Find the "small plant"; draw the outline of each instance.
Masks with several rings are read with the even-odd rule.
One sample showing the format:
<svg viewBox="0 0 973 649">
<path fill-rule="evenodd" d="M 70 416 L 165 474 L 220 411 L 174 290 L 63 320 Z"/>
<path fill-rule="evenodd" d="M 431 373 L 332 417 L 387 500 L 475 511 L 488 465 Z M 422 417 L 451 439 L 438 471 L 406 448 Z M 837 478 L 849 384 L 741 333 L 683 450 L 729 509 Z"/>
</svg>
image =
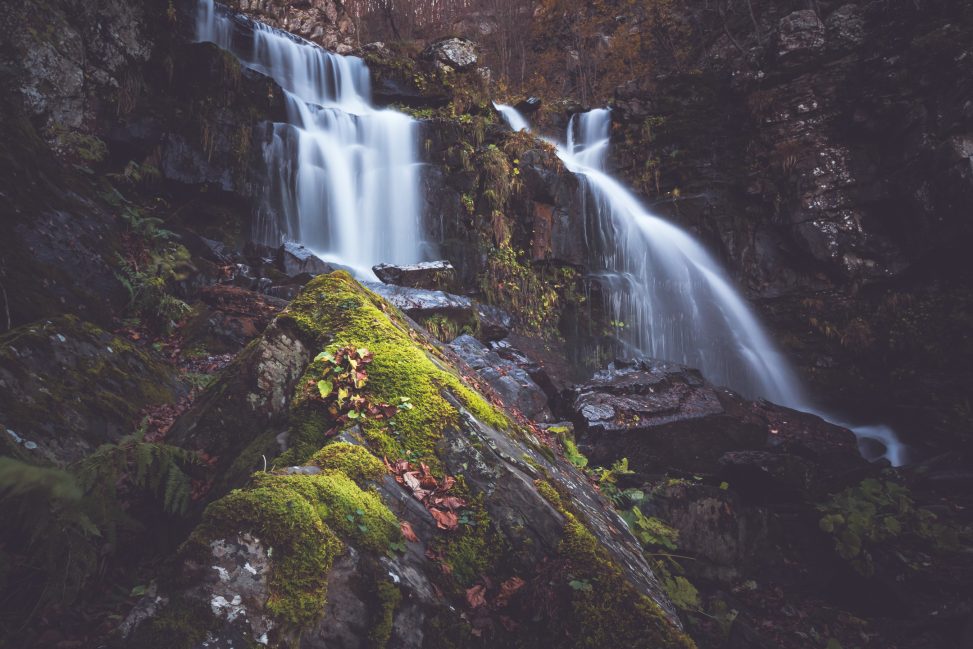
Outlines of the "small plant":
<svg viewBox="0 0 973 649">
<path fill-rule="evenodd" d="M 332 353 L 327 351 L 319 353 L 313 361 L 320 380 L 310 379 L 307 386 L 308 391 L 322 401 L 336 424 L 325 434 L 334 435 L 350 422 L 367 418 L 375 420 L 388 419 L 401 410 L 410 410 L 414 407 L 409 398 L 401 397 L 398 404 L 374 403 L 362 392 L 368 380 L 367 366 L 373 361 L 374 356 L 368 349 L 346 346 Z"/>
<path fill-rule="evenodd" d="M 857 571 L 866 576 L 874 574 L 873 552 L 884 544 L 896 539 L 910 537 L 932 543 L 937 549 L 951 549 L 957 547 L 959 540 L 957 531 L 951 527 L 940 523 L 933 512 L 916 506 L 907 488 L 888 480 L 866 479 L 857 486 L 846 489 L 833 496 L 830 501 L 817 508 L 824 514 L 819 523 L 820 528 L 833 537 L 835 549 L 842 558 L 848 560 Z"/>
</svg>

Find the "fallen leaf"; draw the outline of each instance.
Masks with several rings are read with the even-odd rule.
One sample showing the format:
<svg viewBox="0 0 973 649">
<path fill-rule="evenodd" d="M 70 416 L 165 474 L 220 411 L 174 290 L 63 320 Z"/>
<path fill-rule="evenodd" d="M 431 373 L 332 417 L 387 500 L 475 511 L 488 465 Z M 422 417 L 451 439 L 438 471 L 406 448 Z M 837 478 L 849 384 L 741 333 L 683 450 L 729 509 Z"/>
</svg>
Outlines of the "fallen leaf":
<svg viewBox="0 0 973 649">
<path fill-rule="evenodd" d="M 478 584 L 466 590 L 466 598 L 471 608 L 477 608 L 486 604 L 485 591 L 486 591 L 485 586 Z"/>
<path fill-rule="evenodd" d="M 526 582 L 522 579 L 516 576 L 514 576 L 501 583 L 500 592 L 496 597 L 495 604 L 498 607 L 505 607 L 508 603 L 510 598 L 525 585 Z"/>
<path fill-rule="evenodd" d="M 429 509 L 430 513 L 436 521 L 439 528 L 446 530 L 452 530 L 458 528 L 458 518 L 456 514 L 450 511 L 444 511 L 437 509 Z"/>
<path fill-rule="evenodd" d="M 407 541 L 414 542 L 419 542 L 419 539 L 416 535 L 411 525 L 408 521 L 400 521 L 400 526 L 403 536 Z"/>
</svg>

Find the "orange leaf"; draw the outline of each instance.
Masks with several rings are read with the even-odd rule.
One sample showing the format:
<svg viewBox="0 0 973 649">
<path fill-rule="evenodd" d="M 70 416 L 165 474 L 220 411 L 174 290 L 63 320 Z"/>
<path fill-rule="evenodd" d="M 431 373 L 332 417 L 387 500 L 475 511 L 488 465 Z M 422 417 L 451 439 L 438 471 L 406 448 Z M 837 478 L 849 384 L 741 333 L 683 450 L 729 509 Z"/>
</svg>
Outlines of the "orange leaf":
<svg viewBox="0 0 973 649">
<path fill-rule="evenodd" d="M 400 521 L 400 527 L 403 535 L 406 540 L 412 542 L 419 542 L 419 539 L 416 535 L 410 523 L 406 521 Z"/>
<path fill-rule="evenodd" d="M 478 584 L 466 590 L 466 598 L 471 608 L 477 608 L 486 604 L 485 593 L 485 586 Z"/>
<path fill-rule="evenodd" d="M 429 509 L 430 513 L 436 521 L 439 528 L 446 530 L 452 530 L 458 527 L 458 516 L 452 512 L 435 509 Z"/>
</svg>

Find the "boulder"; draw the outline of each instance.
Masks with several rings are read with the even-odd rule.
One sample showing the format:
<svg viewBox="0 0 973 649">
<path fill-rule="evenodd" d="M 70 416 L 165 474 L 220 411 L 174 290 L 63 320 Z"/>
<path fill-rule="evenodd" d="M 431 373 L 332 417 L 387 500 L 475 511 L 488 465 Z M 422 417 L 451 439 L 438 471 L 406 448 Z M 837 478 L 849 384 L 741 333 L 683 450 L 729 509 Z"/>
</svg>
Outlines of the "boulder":
<svg viewBox="0 0 973 649">
<path fill-rule="evenodd" d="M 444 260 L 425 262 L 409 265 L 378 264 L 372 268 L 379 280 L 386 284 L 430 290 L 448 290 L 455 282 L 455 270 L 450 262 Z"/>
<path fill-rule="evenodd" d="M 552 418 L 548 405 L 547 396 L 538 384 L 533 380 L 528 372 L 511 360 L 507 360 L 469 334 L 458 337 L 450 343 L 449 347 L 494 389 L 507 407 L 515 409 L 536 422 L 550 422 Z"/>
<path fill-rule="evenodd" d="M 270 322 L 286 305 L 286 301 L 270 295 L 264 295 L 240 287 L 222 284 L 203 288 L 198 292 L 202 306 L 194 317 L 182 326 L 183 346 L 190 349 L 199 345 L 211 353 L 226 353 L 239 351 L 249 342 L 262 333 Z"/>
<path fill-rule="evenodd" d="M 482 646 L 565 647 L 610 646 L 689 649 L 690 645 L 672 606 L 624 523 L 582 473 L 513 424 L 511 418 L 462 381 L 455 367 L 387 303 L 341 272 L 313 279 L 264 334 L 176 424 L 182 439 L 208 451 L 219 474 L 228 464 L 241 469 L 234 484 L 217 485 L 199 525 L 183 546 L 172 570 L 160 576 L 153 606 L 138 606 L 124 626 L 130 646 L 175 646 L 171 631 L 178 622 L 198 639 L 178 646 L 240 646 L 256 643 L 277 647 L 388 646 L 403 647 Z M 316 387 L 327 361 L 311 361 L 320 350 L 335 351 L 347 345 L 367 347 L 372 354 L 352 395 L 366 403 L 410 403 L 410 408 L 393 408 L 388 421 L 372 421 L 370 414 L 349 427 L 334 418 Z M 335 441 L 327 430 L 340 430 Z"/>
<path fill-rule="evenodd" d="M 431 61 L 438 67 L 448 67 L 458 71 L 468 70 L 475 66 L 478 60 L 477 47 L 474 42 L 464 38 L 450 37 L 435 42 L 429 45 L 420 55 L 422 59 Z"/>
<path fill-rule="evenodd" d="M 540 109 L 543 102 L 539 97 L 531 96 L 518 102 L 515 106 L 517 111 L 523 114 L 530 114 L 535 112 Z"/>
<path fill-rule="evenodd" d="M 823 49 L 825 44 L 825 26 L 813 9 L 795 11 L 782 18 L 778 25 L 778 56 L 782 58 L 793 58 L 815 53 Z"/>
<path fill-rule="evenodd" d="M 373 282 L 363 282 L 363 285 L 414 319 L 420 320 L 436 316 L 440 316 L 459 322 L 471 322 L 474 318 L 474 306 L 472 300 L 466 297 L 435 290 L 429 290 L 397 286 Z"/>
<path fill-rule="evenodd" d="M 149 407 L 175 401 L 186 392 L 172 368 L 155 360 L 132 343 L 70 315 L 21 326 L 0 337 L 0 437 L 0 450 L 14 451 L 33 463 L 49 462 L 64 465 L 82 458 L 101 445 L 115 442 L 137 429 L 141 413 Z"/>
<path fill-rule="evenodd" d="M 277 250 L 276 262 L 281 271 L 290 276 L 295 276 L 306 273 L 312 276 L 334 272 L 338 267 L 324 261 L 303 245 L 295 242 L 286 242 Z"/>
<path fill-rule="evenodd" d="M 569 394 L 580 447 L 593 463 L 606 466 L 625 456 L 637 471 L 647 473 L 673 471 L 711 474 L 726 477 L 736 483 L 753 485 L 753 492 L 766 491 L 765 498 L 804 498 L 825 493 L 864 475 L 870 466 L 860 457 L 853 432 L 831 424 L 818 417 L 765 402 L 750 401 L 726 389 L 713 386 L 703 379 L 698 371 L 663 361 L 640 360 L 629 362 L 617 362 L 594 374 L 588 382 L 574 387 Z"/>
</svg>

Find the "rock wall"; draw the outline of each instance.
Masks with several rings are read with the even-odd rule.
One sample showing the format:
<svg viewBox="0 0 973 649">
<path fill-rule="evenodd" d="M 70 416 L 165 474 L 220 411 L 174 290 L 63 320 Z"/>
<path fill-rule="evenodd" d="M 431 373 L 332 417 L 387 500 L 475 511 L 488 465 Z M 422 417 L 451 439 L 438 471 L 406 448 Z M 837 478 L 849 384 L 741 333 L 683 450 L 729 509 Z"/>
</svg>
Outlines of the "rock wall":
<svg viewBox="0 0 973 649">
<path fill-rule="evenodd" d="M 356 27 L 352 19 L 345 10 L 340 0 L 312 0 L 308 2 L 297 2 L 277 0 L 233 0 L 225 4 L 230 7 L 264 23 L 300 36 L 338 54 L 350 54 L 358 45 L 356 38 Z"/>
</svg>

